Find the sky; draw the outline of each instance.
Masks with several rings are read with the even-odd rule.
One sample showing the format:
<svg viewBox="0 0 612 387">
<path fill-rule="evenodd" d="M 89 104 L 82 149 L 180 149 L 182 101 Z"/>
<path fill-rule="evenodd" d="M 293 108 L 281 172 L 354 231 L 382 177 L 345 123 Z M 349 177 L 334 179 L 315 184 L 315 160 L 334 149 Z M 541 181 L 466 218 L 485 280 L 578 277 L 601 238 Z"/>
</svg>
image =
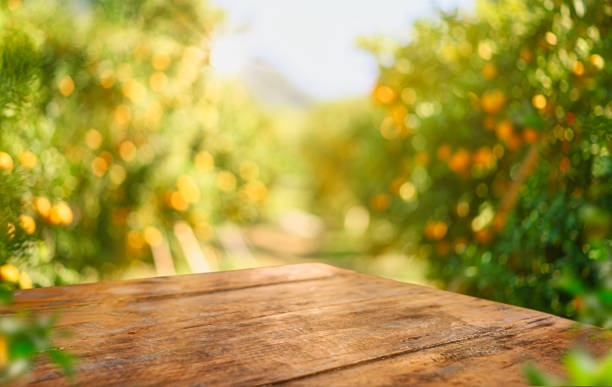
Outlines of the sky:
<svg viewBox="0 0 612 387">
<path fill-rule="evenodd" d="M 377 68 L 373 57 L 356 46 L 357 37 L 383 34 L 404 39 L 408 36 L 411 21 L 434 14 L 435 8 L 450 9 L 457 7 L 468 9 L 473 8 L 473 0 L 244 0 L 213 0 L 214 5 L 226 11 L 226 22 L 213 45 L 212 64 L 222 75 L 239 76 L 247 64 L 254 60 L 262 60 L 277 70 L 297 87 L 318 100 L 328 100 L 365 94 L 370 90 L 377 76 Z"/>
</svg>

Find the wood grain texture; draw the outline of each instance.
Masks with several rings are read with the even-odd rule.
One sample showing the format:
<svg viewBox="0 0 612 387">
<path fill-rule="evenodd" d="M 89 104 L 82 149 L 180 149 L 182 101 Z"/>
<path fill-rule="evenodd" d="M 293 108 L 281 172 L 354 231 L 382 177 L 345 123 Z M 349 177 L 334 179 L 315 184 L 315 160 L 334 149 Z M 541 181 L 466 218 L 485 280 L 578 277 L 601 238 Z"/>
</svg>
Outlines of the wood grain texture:
<svg viewBox="0 0 612 387">
<path fill-rule="evenodd" d="M 311 385 L 394 385 L 401 384 L 522 385 L 521 366 L 526 359 L 535 359 L 550 371 L 559 372 L 558 360 L 565 350 L 578 338 L 595 353 L 602 353 L 612 345 L 598 329 L 590 327 L 575 329 L 572 321 L 539 312 L 415 285 L 401 283 L 320 264 L 301 264 L 268 268 L 28 290 L 16 292 L 16 306 L 0 309 L 0 313 L 7 314 L 24 307 L 44 313 L 60 312 L 59 328 L 70 330 L 72 335 L 55 340 L 60 347 L 78 356 L 77 379 L 79 385 L 248 385 L 282 384 Z M 68 384 L 60 372 L 43 359 L 29 382 L 33 385 L 52 386 Z"/>
</svg>

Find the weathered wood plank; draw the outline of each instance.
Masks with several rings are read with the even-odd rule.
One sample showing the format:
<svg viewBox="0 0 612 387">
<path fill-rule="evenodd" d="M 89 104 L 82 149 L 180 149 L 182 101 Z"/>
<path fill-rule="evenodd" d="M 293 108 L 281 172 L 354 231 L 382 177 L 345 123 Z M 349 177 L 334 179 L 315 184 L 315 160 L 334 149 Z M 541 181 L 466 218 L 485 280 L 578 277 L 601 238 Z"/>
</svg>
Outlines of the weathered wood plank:
<svg viewBox="0 0 612 387">
<path fill-rule="evenodd" d="M 571 321 L 538 312 L 424 287 L 396 282 L 319 264 L 305 264 L 271 268 L 31 290 L 17 293 L 17 305 L 39 310 L 43 313 L 62 310 L 59 326 L 72 332 L 72 336 L 58 339 L 59 345 L 80 357 L 77 383 L 97 385 L 120 384 L 138 385 L 173 384 L 251 385 L 277 383 L 350 385 L 459 383 L 467 385 L 482 384 L 521 384 L 519 369 L 523 360 L 529 357 L 536 358 L 551 370 L 557 370 L 557 360 L 573 338 Z M 31 382 L 35 385 L 60 385 L 66 383 L 61 374 L 44 360 L 39 365 Z M 590 346 L 598 353 L 609 347 L 610 341 L 590 340 Z M 590 328 L 580 331 L 599 335 L 599 330 Z"/>
<path fill-rule="evenodd" d="M 105 282 L 68 286 L 50 287 L 16 291 L 15 296 L 17 303 L 16 307 L 25 307 L 32 310 L 45 309 L 53 309 L 80 304 L 114 302 L 124 300 L 134 301 L 141 298 L 162 297 L 178 297 L 193 292 L 203 293 L 269 285 L 281 282 L 293 282 L 328 277 L 335 274 L 335 268 L 321 264 L 315 264 L 307 270 L 303 270 L 296 265 L 262 268 L 255 270 L 243 270 L 233 271 L 231 275 L 226 272 L 207 273 L 207 275 L 195 274 L 120 281 Z M 14 308 L 0 307 L 0 313 L 9 312 Z"/>
<path fill-rule="evenodd" d="M 419 385 L 459 385 L 474 386 L 521 385 L 525 383 L 522 374 L 522 366 L 526 360 L 535 360 L 543 368 L 561 374 L 558 357 L 568 346 L 568 337 L 575 336 L 568 332 L 565 324 L 555 321 L 550 325 L 546 322 L 536 322 L 523 329 L 502 330 L 491 334 L 415 351 L 409 351 L 374 361 L 361 363 L 289 380 L 287 384 L 292 385 Z M 591 345 L 598 346 L 592 340 Z"/>
</svg>

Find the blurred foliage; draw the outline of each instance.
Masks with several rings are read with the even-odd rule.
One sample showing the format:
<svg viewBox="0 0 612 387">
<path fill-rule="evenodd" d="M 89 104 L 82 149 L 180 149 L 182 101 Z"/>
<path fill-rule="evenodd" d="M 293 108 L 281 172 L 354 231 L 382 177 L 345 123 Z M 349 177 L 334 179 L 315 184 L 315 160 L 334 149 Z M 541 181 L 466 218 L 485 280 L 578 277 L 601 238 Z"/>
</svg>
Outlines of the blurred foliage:
<svg viewBox="0 0 612 387">
<path fill-rule="evenodd" d="M 184 1 L 176 4 L 164 1 L 114 1 L 79 2 L 47 1 L 8 2 L 0 15 L 3 48 L 2 95 L 11 100 L 1 100 L 0 149 L 3 218 L 0 227 L 14 229 L 12 233 L 1 232 L 0 263 L 8 262 L 29 273 L 35 283 L 44 286 L 100 279 L 137 261 L 151 261 L 151 248 L 167 246 L 179 267 L 185 251 L 176 237 L 176 222 L 186 223 L 201 242 L 214 237 L 212 225 L 224 222 L 252 222 L 258 218 L 274 176 L 277 157 L 268 150 L 276 145 L 269 119 L 240 86 L 214 78 L 208 65 L 210 35 L 222 16 L 201 1 Z M 11 55 L 17 48 L 27 46 L 28 55 Z"/>
<path fill-rule="evenodd" d="M 36 224 L 31 217 L 20 212 L 24 204 L 24 197 L 28 192 L 28 181 L 20 169 L 13 171 L 15 167 L 13 159 L 10 154 L 2 150 L 0 154 L 0 238 L 0 304 L 9 304 L 12 300 L 12 292 L 17 289 L 27 289 L 32 287 L 32 282 L 27 272 L 22 272 L 15 266 L 7 262 L 15 256 L 27 256 Z M 51 342 L 53 323 L 52 319 L 22 314 L 14 317 L 1 317 L 0 322 L 0 382 L 6 383 L 22 375 L 30 369 L 35 358 L 42 353 L 46 354 L 68 374 L 72 371 L 71 356 L 54 347 Z M 8 121 L 27 110 L 27 106 L 32 102 L 31 96 L 36 86 L 36 82 L 39 71 L 40 58 L 31 38 L 22 31 L 9 27 L 0 29 L 0 124 L 3 134 Z"/>
<path fill-rule="evenodd" d="M 536 366 L 530 363 L 525 366 L 524 372 L 530 385 L 543 386 L 601 386 L 612 385 L 612 351 L 600 360 L 595 360 L 589 353 L 576 349 L 567 354 L 562 360 L 568 379 L 562 379 L 555 376 L 549 375 L 542 371 Z"/>
<path fill-rule="evenodd" d="M 393 145 L 386 141 L 373 128 L 382 119 L 384 111 L 363 100 L 359 99 L 325 104 L 316 107 L 310 112 L 301 141 L 301 151 L 310 167 L 309 173 L 316 177 L 309 183 L 312 187 L 311 201 L 308 205 L 318 211 L 318 213 L 327 223 L 337 227 L 343 225 L 343 217 L 338 215 L 338 209 L 345 208 L 356 200 L 367 201 L 369 192 L 374 192 L 380 187 L 378 179 L 368 177 L 377 175 L 398 157 L 397 153 L 401 149 L 393 149 Z"/>
<path fill-rule="evenodd" d="M 475 14 L 441 13 L 439 18 L 417 21 L 407 44 L 384 38 L 364 39 L 362 44 L 375 54 L 380 64 L 380 78 L 371 95 L 375 105 L 386 110 L 382 119 L 375 107 L 332 105 L 315 110 L 308 125 L 317 138 L 307 143 L 305 152 L 320 183 L 314 200 L 321 215 L 345 220 L 344 228 L 361 228 L 368 247 L 374 253 L 396 249 L 428 259 L 432 278 L 451 290 L 533 308 L 606 326 L 612 324 L 611 242 L 612 212 L 612 130 L 612 67 L 612 6 L 607 2 L 590 1 L 508 0 L 478 2 Z"/>
<path fill-rule="evenodd" d="M 74 372 L 74 358 L 69 354 L 53 346 L 51 341 L 55 322 L 54 318 L 22 314 L 17 316 L 5 317 L 0 320 L 0 382 L 6 382 L 13 381 L 20 377 L 30 369 L 39 354 L 45 354 L 64 371 L 67 376 L 72 377 Z"/>
</svg>

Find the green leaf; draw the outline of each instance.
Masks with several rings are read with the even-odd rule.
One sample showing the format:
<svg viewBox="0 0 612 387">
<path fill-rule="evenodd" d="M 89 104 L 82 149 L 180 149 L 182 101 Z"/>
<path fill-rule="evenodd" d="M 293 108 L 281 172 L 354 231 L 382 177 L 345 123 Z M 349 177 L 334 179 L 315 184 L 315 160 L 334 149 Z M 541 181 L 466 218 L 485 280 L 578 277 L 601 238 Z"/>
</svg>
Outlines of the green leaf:
<svg viewBox="0 0 612 387">
<path fill-rule="evenodd" d="M 11 338 L 10 343 L 10 357 L 15 359 L 20 358 L 28 358 L 33 357 L 36 352 L 36 348 L 34 344 L 25 336 L 20 335 L 15 337 Z"/>
<path fill-rule="evenodd" d="M 600 385 L 612 385 L 612 351 L 610 351 L 605 358 L 600 361 L 597 366 L 597 375 L 596 380 L 594 380 L 595 384 Z"/>
<path fill-rule="evenodd" d="M 586 352 L 578 350 L 572 350 L 564 359 L 564 363 L 572 384 L 579 385 L 587 385 L 591 384 L 594 375 L 596 375 L 597 368 L 594 359 Z"/>
<path fill-rule="evenodd" d="M 533 386 L 539 386 L 560 385 L 559 380 L 543 372 L 536 366 L 533 363 L 529 362 L 523 366 L 523 372 L 529 384 Z"/>
<path fill-rule="evenodd" d="M 12 302 L 13 298 L 12 291 L 3 286 L 0 286 L 0 303 L 3 304 L 9 304 Z"/>
<path fill-rule="evenodd" d="M 76 359 L 71 355 L 61 350 L 53 348 L 48 351 L 48 354 L 52 361 L 54 363 L 61 367 L 67 376 L 72 377 L 74 376 L 74 366 Z"/>
</svg>

